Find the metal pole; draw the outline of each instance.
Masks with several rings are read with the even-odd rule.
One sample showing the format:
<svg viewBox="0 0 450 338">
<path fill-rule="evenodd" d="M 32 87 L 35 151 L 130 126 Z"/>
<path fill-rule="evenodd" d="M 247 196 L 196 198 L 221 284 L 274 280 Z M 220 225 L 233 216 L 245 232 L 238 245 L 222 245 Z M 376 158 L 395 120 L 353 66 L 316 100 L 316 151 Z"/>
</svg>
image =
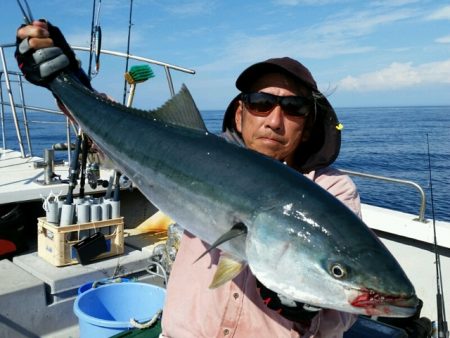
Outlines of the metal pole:
<svg viewBox="0 0 450 338">
<path fill-rule="evenodd" d="M 23 145 L 22 138 L 16 111 L 14 103 L 14 100 L 10 85 L 10 81 L 7 68 L 6 61 L 3 49 L 4 48 L 0 47 L 0 55 L 2 62 L 3 67 L 5 76 L 5 81 L 8 94 L 11 105 L 11 108 L 17 136 L 20 150 L 21 154 L 22 157 L 25 158 L 25 154 Z"/>
<path fill-rule="evenodd" d="M 2 147 L 4 151 L 6 148 L 6 142 L 5 127 L 4 123 L 5 123 L 4 109 L 3 90 L 2 86 L 2 82 L 1 78 L 2 78 L 3 73 L 4 72 L 0 73 L 0 91 L 1 109 L 1 122 L 2 140 Z"/>
<path fill-rule="evenodd" d="M 26 107 L 25 98 L 23 90 L 23 84 L 22 75 L 18 74 L 19 90 L 20 95 L 22 104 L 22 112 L 25 131 L 26 134 L 27 144 L 29 151 L 29 156 L 33 156 L 32 146 L 31 143 L 29 129 Z"/>
<path fill-rule="evenodd" d="M 134 60 L 152 64 L 160 66 L 165 66 L 170 68 L 171 69 L 191 74 L 196 74 L 195 70 L 193 70 L 174 65 L 156 60 L 125 53 L 102 49 L 100 53 L 124 58 L 129 58 Z M 89 52 L 89 48 L 80 46 L 75 46 L 71 45 L 72 49 L 77 50 Z"/>
<path fill-rule="evenodd" d="M 174 87 L 173 86 L 173 82 L 171 77 L 170 70 L 167 66 L 164 66 L 165 71 L 167 80 L 168 82 L 170 92 L 172 97 L 175 95 Z"/>
<path fill-rule="evenodd" d="M 127 46 L 127 50 L 126 55 L 127 55 L 126 59 L 125 72 L 126 74 L 128 71 L 129 56 L 130 50 L 130 41 L 132 22 L 132 14 L 133 0 L 130 0 L 130 5 L 129 20 L 128 33 Z M 124 83 L 123 103 L 124 106 L 126 102 L 127 83 L 127 81 L 125 78 Z"/>
<path fill-rule="evenodd" d="M 66 126 L 67 130 L 66 132 L 67 152 L 68 162 L 69 164 L 72 163 L 71 156 L 71 136 L 70 127 L 71 123 L 69 118 L 67 116 L 66 118 Z"/>
</svg>

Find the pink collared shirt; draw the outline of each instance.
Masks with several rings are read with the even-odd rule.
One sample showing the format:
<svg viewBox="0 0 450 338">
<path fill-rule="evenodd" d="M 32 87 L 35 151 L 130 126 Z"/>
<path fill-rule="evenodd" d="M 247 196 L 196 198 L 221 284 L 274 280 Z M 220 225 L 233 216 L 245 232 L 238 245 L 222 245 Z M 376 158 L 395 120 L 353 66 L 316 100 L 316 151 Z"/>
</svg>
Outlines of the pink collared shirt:
<svg viewBox="0 0 450 338">
<path fill-rule="evenodd" d="M 323 309 L 311 321 L 310 327 L 300 327 L 295 323 L 288 320 L 266 306 L 256 288 L 256 279 L 247 266 L 237 277 L 216 289 L 210 290 L 209 286 L 216 270 L 221 251 L 216 248 L 194 264 L 192 263 L 207 249 L 207 244 L 185 231 L 172 269 L 167 288 L 167 293 L 162 322 L 163 331 L 161 337 L 174 338 L 206 337 L 204 338 L 220 337 L 229 338 L 268 337 L 335 338 L 342 337 L 343 333 L 351 327 L 356 319 L 354 315 L 333 310 Z M 326 168 L 316 172 L 311 172 L 305 175 L 324 188 L 339 199 L 357 214 L 361 216 L 359 195 L 354 184 L 349 177 L 331 168 Z"/>
</svg>

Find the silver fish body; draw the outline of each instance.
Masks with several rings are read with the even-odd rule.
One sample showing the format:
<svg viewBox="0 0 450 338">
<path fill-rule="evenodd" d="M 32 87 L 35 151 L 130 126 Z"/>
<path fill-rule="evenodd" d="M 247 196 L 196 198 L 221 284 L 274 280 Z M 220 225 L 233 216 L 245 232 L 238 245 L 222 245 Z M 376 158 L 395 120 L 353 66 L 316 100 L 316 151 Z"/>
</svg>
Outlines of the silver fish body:
<svg viewBox="0 0 450 338">
<path fill-rule="evenodd" d="M 158 110 L 148 112 L 127 108 L 93 94 L 78 84 L 69 75 L 61 74 L 51 84 L 51 90 L 64 104 L 81 127 L 96 143 L 118 168 L 129 177 L 149 200 L 187 230 L 210 244 L 236 224 L 243 223 L 247 229 L 247 237 L 230 240 L 219 247 L 239 260 L 246 261 L 257 278 L 269 288 L 290 298 L 316 306 L 363 314 L 401 317 L 413 315 L 417 303 L 414 288 L 396 260 L 367 226 L 351 211 L 337 199 L 302 175 L 279 162 L 247 149 L 230 143 L 208 132 L 189 93 L 185 88 Z"/>
</svg>

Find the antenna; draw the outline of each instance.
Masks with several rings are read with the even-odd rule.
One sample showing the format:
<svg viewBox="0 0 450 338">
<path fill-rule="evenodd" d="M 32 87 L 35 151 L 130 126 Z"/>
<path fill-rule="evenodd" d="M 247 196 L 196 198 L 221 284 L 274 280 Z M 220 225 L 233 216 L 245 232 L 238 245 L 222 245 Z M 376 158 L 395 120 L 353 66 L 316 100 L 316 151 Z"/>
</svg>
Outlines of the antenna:
<svg viewBox="0 0 450 338">
<path fill-rule="evenodd" d="M 131 26 L 132 28 L 132 16 L 133 0 L 130 0 L 129 22 L 128 31 L 127 48 L 127 52 L 125 69 L 125 73 L 129 72 L 128 71 L 129 56 L 130 48 Z M 126 99 L 127 86 L 127 82 L 125 79 L 124 84 L 123 103 L 123 105 L 125 105 Z"/>
<path fill-rule="evenodd" d="M 443 291 L 442 276 L 440 260 L 440 256 L 438 252 L 438 248 L 437 239 L 435 219 L 434 202 L 433 194 L 432 177 L 431 165 L 430 150 L 429 137 L 427 132 L 427 149 L 428 159 L 429 179 L 431 202 L 432 218 L 433 222 L 434 244 L 435 262 L 436 268 L 436 272 L 437 294 L 436 293 L 438 324 L 438 338 L 448 338 L 449 336 L 448 328 L 446 318 L 445 308 L 445 304 L 443 298 Z"/>
</svg>

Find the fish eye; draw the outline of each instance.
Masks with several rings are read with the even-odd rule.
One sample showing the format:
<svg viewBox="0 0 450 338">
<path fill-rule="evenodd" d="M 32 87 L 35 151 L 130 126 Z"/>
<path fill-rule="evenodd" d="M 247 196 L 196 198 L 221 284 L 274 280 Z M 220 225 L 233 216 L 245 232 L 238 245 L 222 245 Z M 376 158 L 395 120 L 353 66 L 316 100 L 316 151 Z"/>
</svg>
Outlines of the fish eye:
<svg viewBox="0 0 450 338">
<path fill-rule="evenodd" d="M 343 279 L 347 274 L 346 268 L 340 264 L 338 263 L 332 263 L 330 267 L 330 271 L 332 276 L 337 279 Z"/>
</svg>

